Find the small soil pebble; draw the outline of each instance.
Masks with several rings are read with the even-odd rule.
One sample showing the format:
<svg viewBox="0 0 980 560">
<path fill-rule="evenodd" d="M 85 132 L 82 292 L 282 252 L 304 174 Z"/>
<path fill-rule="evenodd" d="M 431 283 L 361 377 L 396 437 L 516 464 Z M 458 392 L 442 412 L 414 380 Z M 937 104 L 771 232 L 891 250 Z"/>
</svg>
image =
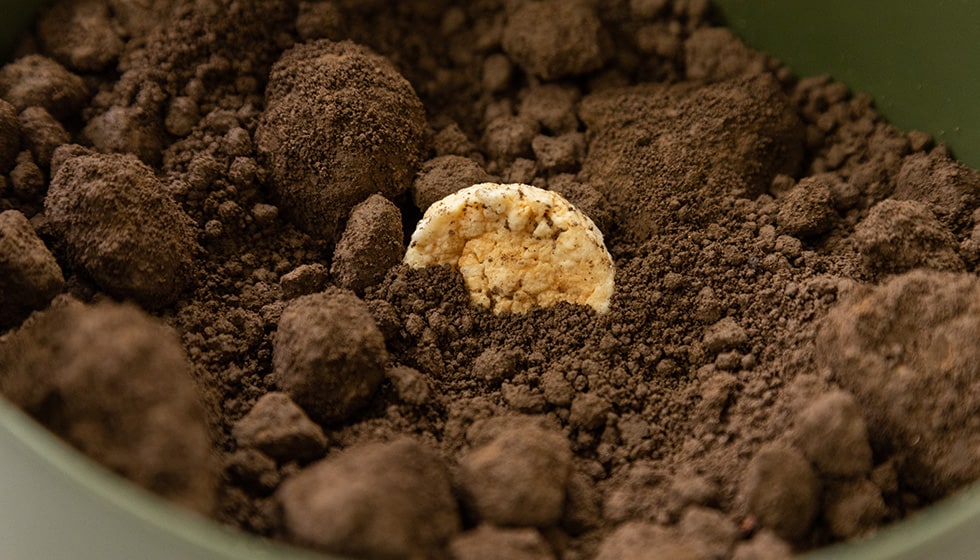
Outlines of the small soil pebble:
<svg viewBox="0 0 980 560">
<path fill-rule="evenodd" d="M 306 2 L 299 2 L 299 12 L 296 19 L 296 28 L 300 38 L 306 40 L 326 38 L 336 40 L 340 40 L 344 35 L 343 30 L 345 26 L 344 14 L 334 1 L 318 1 Z"/>
<path fill-rule="evenodd" d="M 160 308 L 173 302 L 191 281 L 192 257 L 196 248 L 195 235 L 183 211 L 167 194 L 152 170 L 131 156 L 108 154 L 77 157 L 65 161 L 52 181 L 45 202 L 46 215 L 52 229 L 66 248 L 71 262 L 85 270 L 105 290 L 116 297 L 133 299 L 148 308 Z"/>
<path fill-rule="evenodd" d="M 490 558 L 501 560 L 553 560 L 555 557 L 546 541 L 538 530 L 530 528 L 499 528 L 489 525 L 481 525 L 475 529 L 459 535 L 452 540 L 449 546 L 450 557 L 454 560 L 484 560 Z"/>
<path fill-rule="evenodd" d="M 605 425 L 607 415 L 613 411 L 608 401 L 597 395 L 591 393 L 577 394 L 572 401 L 570 409 L 569 421 L 572 426 L 587 430 L 593 430 L 601 427 Z"/>
<path fill-rule="evenodd" d="M 273 490 L 280 484 L 281 478 L 275 460 L 254 448 L 239 449 L 227 456 L 225 460 L 224 470 L 234 480 L 263 493 Z"/>
<path fill-rule="evenodd" d="M 386 370 L 386 377 L 392 382 L 399 397 L 404 402 L 415 405 L 422 405 L 430 401 L 433 395 L 432 385 L 426 376 L 417 370 L 413 368 L 405 366 L 397 366 Z"/>
<path fill-rule="evenodd" d="M 980 200 L 980 172 L 950 159 L 943 150 L 937 149 L 929 153 L 912 154 L 905 159 L 896 178 L 893 198 L 897 200 L 914 200 L 927 204 L 934 214 L 947 226 L 954 227 L 964 222 Z"/>
<path fill-rule="evenodd" d="M 100 152 L 121 152 L 135 155 L 144 162 L 151 165 L 158 163 L 161 158 L 161 151 L 163 147 L 161 124 L 154 114 L 149 113 L 139 107 L 130 107 L 114 106 L 105 112 L 91 119 L 82 131 L 82 137 Z"/>
<path fill-rule="evenodd" d="M 527 72 L 545 80 L 582 75 L 598 69 L 603 64 L 603 30 L 598 17 L 590 3 L 582 1 L 541 0 L 523 3 L 508 16 L 506 25 L 503 31 L 502 44 L 504 51 Z"/>
<path fill-rule="evenodd" d="M 501 54 L 496 54 L 488 56 L 484 63 L 482 71 L 482 80 L 484 88 L 492 92 L 504 90 L 511 81 L 513 74 L 513 65 L 507 57 Z"/>
<path fill-rule="evenodd" d="M 742 344 L 747 340 L 747 335 L 744 329 L 732 318 L 726 317 L 705 329 L 705 333 L 703 341 L 706 349 L 710 352 L 716 352 L 733 349 Z"/>
<path fill-rule="evenodd" d="M 317 263 L 301 265 L 281 277 L 279 282 L 282 290 L 284 299 L 292 299 L 303 295 L 312 294 L 323 290 L 327 283 L 329 276 L 329 272 L 324 265 Z"/>
<path fill-rule="evenodd" d="M 382 382 L 387 358 L 383 336 L 364 302 L 349 291 L 333 288 L 324 292 L 303 296 L 293 300 L 282 313 L 275 336 L 273 355 L 273 367 L 279 386 L 288 394 L 315 420 L 322 422 L 343 420 L 370 400 Z"/>
<path fill-rule="evenodd" d="M 872 451 L 868 440 L 867 429 L 860 405 L 851 394 L 844 391 L 835 391 L 820 396 L 803 409 L 796 418 L 795 436 L 794 440 L 796 445 L 815 466 L 820 473 L 832 477 L 854 477 L 868 474 L 872 466 Z"/>
<path fill-rule="evenodd" d="M 550 172 L 558 172 L 571 171 L 578 166 L 585 148 L 585 138 L 581 133 L 573 132 L 554 137 L 539 134 L 532 141 L 532 149 L 541 168 Z"/>
<path fill-rule="evenodd" d="M 576 116 L 575 107 L 581 95 L 577 89 L 562 86 L 555 84 L 543 84 L 529 89 L 519 105 L 519 115 L 537 121 L 544 131 L 556 134 L 561 134 L 578 130 L 579 122 Z"/>
<path fill-rule="evenodd" d="M 179 504 L 208 515 L 214 507 L 219 474 L 202 400 L 177 334 L 134 306 L 106 303 L 90 306 L 69 300 L 34 317 L 0 346 L 0 387 L 3 393 L 71 444 L 119 474 Z"/>
<path fill-rule="evenodd" d="M 510 348 L 506 349 L 489 348 L 480 353 L 472 363 L 471 370 L 472 375 L 480 379 L 493 383 L 512 378 L 518 371 L 523 354 L 517 349 Z"/>
<path fill-rule="evenodd" d="M 60 146 L 70 142 L 70 136 L 63 126 L 44 109 L 40 107 L 28 107 L 19 116 L 19 121 L 22 133 L 22 137 L 26 148 L 30 150 L 36 163 L 43 168 L 48 168 L 55 150 Z"/>
<path fill-rule="evenodd" d="M 324 454 L 327 444 L 327 440 L 321 428 L 316 424 L 284 393 L 271 392 L 260 398 L 249 412 L 233 426 L 232 433 L 239 446 L 255 448 L 283 463 L 293 460 L 308 460 L 318 458 Z"/>
<path fill-rule="evenodd" d="M 788 540 L 799 539 L 805 535 L 814 521 L 819 510 L 821 497 L 819 480 L 806 458 L 796 449 L 775 444 L 769 444 L 758 451 L 749 464 L 743 487 L 749 509 L 764 527 L 770 528 L 778 535 Z"/>
<path fill-rule="evenodd" d="M 16 163 L 9 176 L 12 193 L 20 199 L 29 203 L 34 203 L 43 197 L 46 181 L 44 173 L 36 163 L 30 151 L 25 150 L 19 153 L 16 158 Z"/>
<path fill-rule="evenodd" d="M 15 327 L 33 311 L 43 309 L 63 288 L 65 281 L 61 270 L 54 257 L 37 234 L 25 216 L 15 209 L 0 213 L 0 327 Z"/>
<path fill-rule="evenodd" d="M 684 511 L 678 524 L 678 530 L 684 541 L 690 545 L 699 549 L 701 557 L 705 559 L 722 559 L 729 558 L 735 543 L 739 536 L 739 528 L 723 513 L 715 509 L 696 506 L 691 506 Z"/>
<path fill-rule="evenodd" d="M 469 158 L 457 155 L 443 155 L 424 162 L 411 188 L 412 197 L 415 204 L 423 212 L 435 202 L 464 188 L 491 181 L 491 177 L 480 164 Z"/>
<path fill-rule="evenodd" d="M 473 450 L 461 459 L 458 481 L 468 506 L 479 519 L 502 526 L 547 526 L 556 522 L 561 515 L 570 468 L 571 454 L 568 443 L 561 434 L 533 427 L 505 430 L 488 443 Z"/>
<path fill-rule="evenodd" d="M 850 481 L 833 483 L 826 488 L 825 496 L 824 515 L 829 529 L 837 538 L 852 539 L 866 534 L 874 527 L 878 525 L 888 512 L 879 487 L 867 479 L 859 479 Z"/>
<path fill-rule="evenodd" d="M 57 119 L 64 119 L 80 108 L 87 100 L 90 95 L 82 78 L 72 73 L 53 60 L 42 55 L 32 54 L 19 59 L 0 68 L 0 96 L 21 111 L 31 106 L 41 106 Z"/>
<path fill-rule="evenodd" d="M 536 122 L 523 117 L 510 115 L 503 115 L 494 119 L 487 125 L 483 140 L 490 156 L 500 161 L 509 162 L 519 157 L 531 155 L 531 144 L 540 129 Z"/>
<path fill-rule="evenodd" d="M 284 211 L 300 228 L 334 243 L 351 208 L 377 191 L 390 200 L 409 189 L 426 146 L 427 129 L 423 107 L 412 87 L 385 58 L 353 43 L 320 40 L 294 47 L 282 55 L 272 71 L 266 93 L 267 106 L 256 134 L 257 148 L 268 163 L 272 185 Z"/>
<path fill-rule="evenodd" d="M 765 56 L 750 49 L 729 30 L 722 28 L 702 28 L 693 32 L 684 44 L 684 54 L 686 74 L 689 79 L 717 82 L 745 75 L 760 75 L 765 69 L 766 63 Z"/>
<path fill-rule="evenodd" d="M 372 195 L 352 209 L 343 234 L 335 249 L 330 272 L 335 282 L 339 287 L 363 294 L 365 289 L 378 283 L 389 269 L 400 262 L 405 250 L 401 213 L 397 206 L 382 196 Z"/>
<path fill-rule="evenodd" d="M 786 560 L 792 556 L 792 549 L 789 544 L 782 540 L 771 531 L 767 530 L 763 530 L 756 533 L 751 539 L 738 543 L 735 548 L 732 558 L 734 560 Z"/>
<path fill-rule="evenodd" d="M 937 219 L 926 203 L 910 200 L 889 200 L 878 203 L 872 208 L 865 219 L 855 227 L 854 237 L 867 266 L 874 274 L 891 274 L 904 272 L 921 267 L 955 272 L 963 270 L 964 264 L 957 251 L 957 242 L 952 232 Z"/>
<path fill-rule="evenodd" d="M 459 531 L 460 521 L 446 466 L 438 455 L 419 443 L 406 438 L 389 443 L 374 443 L 352 448 L 315 464 L 284 482 L 277 493 L 287 530 L 298 541 L 330 553 L 370 558 L 402 558 L 420 560 L 437 556 L 442 547 Z"/>
<path fill-rule="evenodd" d="M 974 275 L 916 270 L 893 278 L 880 286 L 861 290 L 853 300 L 839 304 L 827 317 L 818 336 L 819 359 L 859 401 L 869 425 L 869 436 L 875 449 L 889 450 L 916 467 L 905 471 L 904 483 L 928 495 L 941 495 L 980 477 L 980 417 L 976 414 L 980 403 L 980 360 L 974 334 L 980 331 L 980 283 Z"/>
<path fill-rule="evenodd" d="M 833 219 L 837 215 L 832 205 L 832 185 L 838 181 L 833 175 L 817 175 L 803 180 L 796 184 L 780 201 L 780 208 L 776 218 L 779 228 L 788 235 L 803 238 L 826 233 L 833 225 Z"/>
</svg>

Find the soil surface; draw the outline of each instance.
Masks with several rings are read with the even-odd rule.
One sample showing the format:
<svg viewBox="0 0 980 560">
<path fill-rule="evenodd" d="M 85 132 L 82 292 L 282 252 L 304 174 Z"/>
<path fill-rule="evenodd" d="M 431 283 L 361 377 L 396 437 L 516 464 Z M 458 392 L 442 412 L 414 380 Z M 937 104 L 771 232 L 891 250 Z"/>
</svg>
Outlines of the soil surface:
<svg viewBox="0 0 980 560">
<path fill-rule="evenodd" d="M 480 0 L 476 1 L 62 0 L 43 13 L 0 76 L 0 390 L 60 436 L 120 474 L 221 523 L 272 539 L 363 558 L 646 559 L 653 549 L 673 558 L 777 558 L 869 535 L 980 478 L 980 210 L 980 177 L 921 132 L 901 132 L 883 121 L 870 99 L 827 77 L 801 78 L 719 26 L 702 0 Z M 608 313 L 564 303 L 515 315 L 472 306 L 458 270 L 400 265 L 407 239 L 427 206 L 445 195 L 483 181 L 526 183 L 559 192 L 596 222 L 616 263 L 616 290 Z"/>
</svg>

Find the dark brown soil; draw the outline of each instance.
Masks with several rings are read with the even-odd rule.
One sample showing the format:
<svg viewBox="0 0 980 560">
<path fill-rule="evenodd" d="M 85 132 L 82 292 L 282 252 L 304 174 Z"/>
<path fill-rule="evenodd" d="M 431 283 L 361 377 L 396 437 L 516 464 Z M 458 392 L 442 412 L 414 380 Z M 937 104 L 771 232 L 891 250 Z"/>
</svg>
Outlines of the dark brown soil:
<svg viewBox="0 0 980 560">
<path fill-rule="evenodd" d="M 897 131 L 877 114 L 870 99 L 826 77 L 800 78 L 713 23 L 708 3 L 694 0 L 277 1 L 273 0 L 63 0 L 44 13 L 0 78 L 0 390 L 66 440 L 127 478 L 232 527 L 277 540 L 364 558 L 646 558 L 652 549 L 675 558 L 776 558 L 871 534 L 980 478 L 980 279 L 980 173 L 962 166 L 924 133 Z M 608 314 L 566 304 L 514 316 L 472 307 L 459 273 L 446 267 L 415 270 L 399 264 L 406 237 L 429 205 L 450 192 L 487 180 L 526 183 L 560 192 L 595 220 L 616 262 L 616 292 Z"/>
</svg>

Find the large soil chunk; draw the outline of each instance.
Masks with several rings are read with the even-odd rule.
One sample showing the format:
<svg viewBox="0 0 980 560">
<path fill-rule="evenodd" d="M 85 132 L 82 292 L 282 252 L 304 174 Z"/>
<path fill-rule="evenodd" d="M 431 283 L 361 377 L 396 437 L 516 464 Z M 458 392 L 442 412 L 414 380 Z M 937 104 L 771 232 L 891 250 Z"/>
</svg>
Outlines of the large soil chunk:
<svg viewBox="0 0 980 560">
<path fill-rule="evenodd" d="M 864 220 L 855 227 L 854 238 L 868 268 L 873 274 L 901 273 L 919 267 L 955 272 L 960 271 L 965 267 L 957 252 L 957 242 L 951 231 L 935 217 L 928 204 L 914 200 L 898 200 L 886 199 L 875 205 Z"/>
<path fill-rule="evenodd" d="M 547 526 L 556 522 L 561 515 L 565 499 L 566 484 L 570 473 L 571 451 L 565 438 L 559 433 L 532 426 L 505 430 L 488 443 L 470 452 L 460 463 L 459 482 L 465 496 L 465 501 L 479 518 L 494 524 L 506 526 Z"/>
<path fill-rule="evenodd" d="M 449 539 L 459 531 L 460 521 L 446 466 L 434 452 L 411 439 L 400 439 L 390 443 L 374 443 L 352 448 L 315 464 L 285 482 L 276 495 L 282 506 L 285 528 L 299 541 L 331 553 L 368 558 L 402 558 L 419 560 L 436 557 Z"/>
<path fill-rule="evenodd" d="M 28 55 L 0 68 L 0 97 L 8 101 L 20 111 L 32 106 L 41 106 L 56 118 L 64 119 L 82 106 L 88 98 L 88 91 L 82 78 L 70 72 L 55 61 L 40 55 Z"/>
<path fill-rule="evenodd" d="M 940 496 L 980 478 L 980 345 L 980 283 L 974 275 L 916 270 L 894 278 L 879 287 L 868 289 L 831 311 L 818 334 L 816 355 L 845 388 L 853 392 L 863 408 L 871 441 L 877 451 L 904 459 L 905 469 L 900 472 L 907 484 L 927 496 Z"/>
<path fill-rule="evenodd" d="M 352 293 L 337 289 L 297 298 L 283 311 L 275 337 L 273 352 L 273 367 L 280 387 L 315 420 L 325 422 L 342 420 L 366 404 L 378 389 L 384 377 L 384 366 L 387 360 L 384 339 L 366 304 Z"/>
<path fill-rule="evenodd" d="M 0 391 L 71 444 L 115 472 L 175 502 L 202 513 L 210 513 L 214 505 L 218 473 L 203 405 L 186 356 L 176 333 L 132 305 L 105 303 L 91 306 L 69 301 L 35 316 L 0 346 Z"/>
<path fill-rule="evenodd" d="M 768 444 L 757 452 L 749 464 L 743 489 L 749 510 L 756 516 L 762 525 L 771 529 L 780 537 L 791 540 L 802 538 L 810 528 L 820 507 L 820 481 L 807 460 L 797 449 L 776 444 Z"/>
<path fill-rule="evenodd" d="M 27 218 L 20 211 L 10 210 L 0 213 L 0 327 L 9 327 L 17 324 L 33 311 L 44 307 L 64 287 L 64 280 L 61 269 L 53 256 L 35 232 Z"/>
<path fill-rule="evenodd" d="M 52 182 L 45 200 L 46 214 L 54 231 L 64 244 L 72 262 L 86 271 L 107 293 L 122 298 L 131 298 L 148 308 L 160 308 L 173 302 L 191 280 L 192 256 L 197 247 L 194 233 L 185 214 L 165 192 L 163 186 L 150 168 L 129 155 L 107 154 L 72 158 L 62 165 Z"/>
<path fill-rule="evenodd" d="M 268 105 L 256 134 L 258 151 L 265 157 L 271 176 L 272 186 L 285 212 L 302 229 L 334 243 L 352 207 L 377 191 L 390 200 L 409 189 L 425 150 L 427 131 L 424 109 L 411 86 L 385 58 L 353 43 L 321 40 L 295 47 L 285 53 L 273 67 L 266 93 Z"/>
<path fill-rule="evenodd" d="M 641 238 L 647 237 L 665 223 L 676 222 L 679 208 L 693 221 L 706 198 L 737 195 L 753 197 L 766 192 L 777 173 L 794 175 L 803 157 L 803 128 L 796 111 L 772 77 L 760 75 L 706 86 L 650 84 L 604 91 L 584 97 L 579 113 L 590 131 L 592 140 L 582 168 L 595 188 L 605 195 L 624 220 L 627 231 Z"/>
<path fill-rule="evenodd" d="M 506 53 L 529 73 L 547 80 L 584 74 L 599 68 L 603 62 L 603 33 L 601 23 L 594 10 L 588 3 L 581 1 L 545 0 L 524 3 L 509 16 L 503 32 L 502 45 Z"/>
</svg>

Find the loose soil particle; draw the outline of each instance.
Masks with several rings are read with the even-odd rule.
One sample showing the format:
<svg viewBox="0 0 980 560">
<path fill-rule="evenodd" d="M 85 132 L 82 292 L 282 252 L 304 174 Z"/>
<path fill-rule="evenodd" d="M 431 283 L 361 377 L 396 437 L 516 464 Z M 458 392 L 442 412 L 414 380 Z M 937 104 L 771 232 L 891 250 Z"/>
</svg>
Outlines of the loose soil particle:
<svg viewBox="0 0 980 560">
<path fill-rule="evenodd" d="M 326 551 L 368 557 L 643 558 L 656 548 L 679 558 L 777 558 L 869 534 L 948 495 L 980 477 L 980 360 L 973 349 L 980 330 L 977 265 L 980 260 L 980 174 L 958 163 L 922 132 L 902 133 L 881 120 L 870 99 L 826 77 L 798 78 L 711 21 L 708 2 L 689 0 L 538 1 L 188 0 L 61 0 L 44 13 L 0 74 L 0 260 L 4 271 L 0 364 L 0 389 L 56 433 L 122 475 L 233 528 Z M 617 291 L 606 315 L 567 303 L 514 316 L 472 307 L 458 271 L 397 265 L 398 250 L 427 206 L 447 194 L 482 181 L 523 182 L 557 191 L 594 219 L 615 259 Z"/>
</svg>

